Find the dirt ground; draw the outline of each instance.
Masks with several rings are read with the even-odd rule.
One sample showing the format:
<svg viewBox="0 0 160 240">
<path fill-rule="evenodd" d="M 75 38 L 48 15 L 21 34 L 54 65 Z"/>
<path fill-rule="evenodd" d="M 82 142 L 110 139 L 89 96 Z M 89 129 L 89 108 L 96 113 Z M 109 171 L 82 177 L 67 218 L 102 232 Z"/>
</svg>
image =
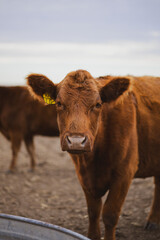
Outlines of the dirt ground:
<svg viewBox="0 0 160 240">
<path fill-rule="evenodd" d="M 37 167 L 34 173 L 29 171 L 29 158 L 23 143 L 18 158 L 17 171 L 13 174 L 6 174 L 10 163 L 11 155 L 10 143 L 0 134 L 0 212 L 3 213 L 22 216 L 47 222 L 67 228 L 86 236 L 88 223 L 87 210 L 84 195 L 75 173 L 74 166 L 68 154 L 61 151 L 60 147 L 59 138 L 35 137 L 35 143 L 37 162 Z M 149 231 L 144 230 L 146 219 L 150 209 L 153 193 L 153 178 L 148 179 L 135 179 L 131 186 L 122 211 L 116 231 L 117 239 L 122 240 L 126 239 L 131 240 L 160 240 L 160 229 Z M 101 221 L 102 233 L 104 232 L 103 225 Z"/>
</svg>

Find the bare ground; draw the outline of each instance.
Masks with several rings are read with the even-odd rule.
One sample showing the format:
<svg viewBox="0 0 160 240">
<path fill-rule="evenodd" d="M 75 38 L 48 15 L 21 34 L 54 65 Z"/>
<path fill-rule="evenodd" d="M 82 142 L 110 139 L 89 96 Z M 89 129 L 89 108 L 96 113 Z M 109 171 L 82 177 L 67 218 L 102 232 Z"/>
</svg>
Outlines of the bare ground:
<svg viewBox="0 0 160 240">
<path fill-rule="evenodd" d="M 59 138 L 36 137 L 35 142 L 37 161 L 37 167 L 35 173 L 29 172 L 29 157 L 23 144 L 18 158 L 17 171 L 13 174 L 7 174 L 6 172 L 8 169 L 11 157 L 10 143 L 0 134 L 0 212 L 3 213 L 21 216 L 35 219 L 47 222 L 67 228 L 86 236 L 88 223 L 87 210 L 84 195 L 76 176 L 73 164 L 68 154 L 61 151 L 59 142 Z M 149 231 L 144 230 L 145 222 L 150 209 L 153 193 L 153 178 L 148 179 L 135 179 L 131 186 L 122 211 L 116 231 L 117 239 L 122 240 L 126 239 L 131 240 L 160 240 L 160 229 Z M 103 225 L 101 222 L 102 228 L 102 233 L 104 232 Z"/>
</svg>

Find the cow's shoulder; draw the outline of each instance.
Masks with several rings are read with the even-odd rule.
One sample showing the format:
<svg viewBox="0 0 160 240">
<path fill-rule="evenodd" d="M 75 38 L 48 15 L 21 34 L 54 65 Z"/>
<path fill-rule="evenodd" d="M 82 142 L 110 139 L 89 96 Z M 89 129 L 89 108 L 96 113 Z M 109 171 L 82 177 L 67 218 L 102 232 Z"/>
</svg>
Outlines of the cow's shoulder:
<svg viewBox="0 0 160 240">
<path fill-rule="evenodd" d="M 160 77 L 144 76 L 142 77 L 134 77 L 132 83 L 132 91 L 137 99 L 138 107 L 140 110 L 143 109 L 143 111 L 149 111 L 149 113 L 154 112 L 152 113 L 158 112 L 156 113 L 160 113 L 159 108 L 160 110 Z"/>
</svg>

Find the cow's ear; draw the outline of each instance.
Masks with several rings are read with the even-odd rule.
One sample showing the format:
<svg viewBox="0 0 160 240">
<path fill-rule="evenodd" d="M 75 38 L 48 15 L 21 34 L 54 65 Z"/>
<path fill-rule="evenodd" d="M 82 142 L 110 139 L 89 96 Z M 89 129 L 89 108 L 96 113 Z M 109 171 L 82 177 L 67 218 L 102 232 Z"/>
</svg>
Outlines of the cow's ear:
<svg viewBox="0 0 160 240">
<path fill-rule="evenodd" d="M 115 100 L 121 95 L 128 89 L 130 84 L 130 80 L 127 78 L 122 78 L 118 77 L 120 78 L 116 78 L 111 81 L 105 85 L 105 86 L 101 88 L 100 93 L 101 98 L 103 102 L 110 102 Z"/>
<path fill-rule="evenodd" d="M 50 80 L 45 76 L 40 74 L 31 74 L 26 77 L 27 81 L 27 83 L 30 87 L 33 93 L 43 98 L 47 95 L 51 97 L 52 99 L 56 99 L 56 85 Z"/>
</svg>

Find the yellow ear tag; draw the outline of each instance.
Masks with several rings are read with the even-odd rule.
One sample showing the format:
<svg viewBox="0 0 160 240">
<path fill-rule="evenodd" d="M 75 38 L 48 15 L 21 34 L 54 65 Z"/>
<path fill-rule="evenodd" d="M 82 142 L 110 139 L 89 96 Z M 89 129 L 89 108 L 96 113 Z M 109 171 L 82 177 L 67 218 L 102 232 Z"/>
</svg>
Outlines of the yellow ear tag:
<svg viewBox="0 0 160 240">
<path fill-rule="evenodd" d="M 46 94 L 43 94 L 43 98 L 45 102 L 45 103 L 49 104 L 53 104 L 57 103 L 53 100 L 55 99 L 52 99 L 48 93 L 44 93 Z"/>
</svg>

